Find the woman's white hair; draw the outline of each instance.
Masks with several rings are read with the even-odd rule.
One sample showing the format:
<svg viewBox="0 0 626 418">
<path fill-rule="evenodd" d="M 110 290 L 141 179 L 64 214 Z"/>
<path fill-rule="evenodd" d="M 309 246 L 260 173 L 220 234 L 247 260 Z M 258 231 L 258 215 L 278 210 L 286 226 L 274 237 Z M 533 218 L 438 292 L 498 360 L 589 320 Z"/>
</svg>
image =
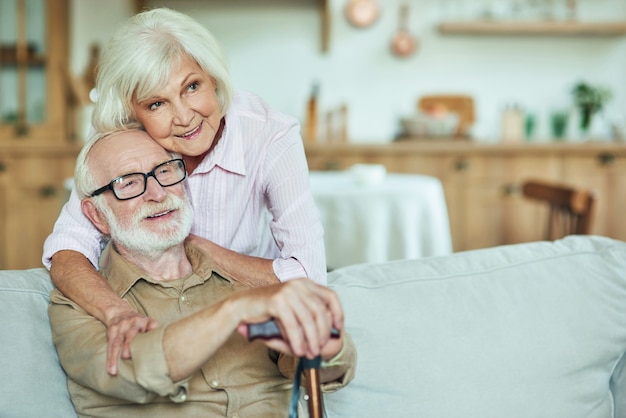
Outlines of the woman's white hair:
<svg viewBox="0 0 626 418">
<path fill-rule="evenodd" d="M 143 101 L 152 96 L 166 84 L 172 72 L 185 57 L 190 57 L 209 75 L 215 80 L 217 96 L 223 116 L 229 107 L 232 99 L 232 84 L 227 61 L 217 41 L 206 27 L 185 14 L 166 8 L 158 8 L 140 13 L 132 17 L 118 29 L 102 52 L 99 63 L 96 80 L 97 98 L 92 119 L 92 123 L 96 131 L 105 132 L 131 128 L 142 128 L 141 124 L 136 120 L 131 107 L 133 100 Z"/>
</svg>

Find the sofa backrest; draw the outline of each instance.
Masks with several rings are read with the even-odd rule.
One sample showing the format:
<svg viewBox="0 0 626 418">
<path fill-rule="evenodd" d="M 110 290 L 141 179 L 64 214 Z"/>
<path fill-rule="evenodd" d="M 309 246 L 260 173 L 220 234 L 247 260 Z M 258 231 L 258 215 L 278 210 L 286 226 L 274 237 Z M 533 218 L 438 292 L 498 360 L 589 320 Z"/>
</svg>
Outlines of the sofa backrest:
<svg viewBox="0 0 626 418">
<path fill-rule="evenodd" d="M 69 418 L 76 417 L 67 389 L 66 377 L 61 367 L 53 344 L 47 312 L 49 296 L 52 286 L 47 270 L 42 269 L 0 271 L 0 416 L 10 418 L 31 418 L 35 417 L 58 418 Z"/>
<path fill-rule="evenodd" d="M 338 291 L 344 306 L 347 327 L 359 350 L 356 379 L 343 389 L 324 397 L 329 418 L 432 417 L 496 418 L 561 417 L 626 418 L 626 243 L 598 237 L 570 237 L 555 243 L 540 242 L 460 253 L 451 256 L 347 267 L 329 274 L 329 285 Z M 45 269 L 0 272 L 0 416 L 14 418 L 76 418 L 67 390 L 66 379 L 54 349 L 47 315 L 48 295 L 53 286 Z"/>
<path fill-rule="evenodd" d="M 541 242 L 492 248 L 438 257 L 348 267 L 329 273 L 329 285 L 339 293 L 345 310 L 347 328 L 357 345 L 359 356 L 355 379 L 346 387 L 324 398 L 329 417 L 421 417 L 507 418 L 550 417 L 626 417 L 626 388 L 623 356 L 626 350 L 626 243 L 599 237 L 579 236 L 555 242 Z"/>
</svg>

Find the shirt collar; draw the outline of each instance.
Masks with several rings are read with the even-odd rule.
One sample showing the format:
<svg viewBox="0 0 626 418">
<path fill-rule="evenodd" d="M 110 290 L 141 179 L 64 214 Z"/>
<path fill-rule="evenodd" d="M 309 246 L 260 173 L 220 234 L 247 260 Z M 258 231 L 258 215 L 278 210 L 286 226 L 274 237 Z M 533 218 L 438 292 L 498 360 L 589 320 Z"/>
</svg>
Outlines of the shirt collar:
<svg viewBox="0 0 626 418">
<path fill-rule="evenodd" d="M 218 166 L 227 171 L 246 176 L 246 159 L 243 137 L 241 133 L 240 119 L 238 113 L 231 107 L 224 116 L 225 120 L 225 126 L 222 132 L 222 136 L 214 149 L 202 161 L 193 173 L 205 173 L 210 171 L 213 167 Z"/>
<path fill-rule="evenodd" d="M 156 281 L 149 276 L 141 269 L 127 260 L 118 253 L 110 242 L 101 256 L 101 270 L 117 295 L 124 297 L 136 283 L 141 280 L 167 287 L 169 281 Z M 210 279 L 214 273 L 222 273 L 216 271 L 210 257 L 196 246 L 185 243 L 185 252 L 192 265 L 192 281 L 198 284 L 202 283 Z M 233 284 L 233 280 L 224 274 L 220 274 L 220 276 Z"/>
</svg>

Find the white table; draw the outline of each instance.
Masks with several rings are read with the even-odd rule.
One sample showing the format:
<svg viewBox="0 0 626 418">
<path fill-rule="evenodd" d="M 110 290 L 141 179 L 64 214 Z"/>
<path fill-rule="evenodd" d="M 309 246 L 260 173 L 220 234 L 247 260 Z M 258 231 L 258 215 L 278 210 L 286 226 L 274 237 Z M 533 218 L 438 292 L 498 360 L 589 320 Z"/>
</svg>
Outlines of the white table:
<svg viewBox="0 0 626 418">
<path fill-rule="evenodd" d="M 327 265 L 330 270 L 349 265 L 370 262 L 383 262 L 391 260 L 450 254 L 452 249 L 448 215 L 442 184 L 438 178 L 423 175 L 387 174 L 381 182 L 370 184 L 358 184 L 349 172 L 322 172 L 312 171 L 310 175 L 311 189 L 320 214 L 325 236 Z"/>
</svg>

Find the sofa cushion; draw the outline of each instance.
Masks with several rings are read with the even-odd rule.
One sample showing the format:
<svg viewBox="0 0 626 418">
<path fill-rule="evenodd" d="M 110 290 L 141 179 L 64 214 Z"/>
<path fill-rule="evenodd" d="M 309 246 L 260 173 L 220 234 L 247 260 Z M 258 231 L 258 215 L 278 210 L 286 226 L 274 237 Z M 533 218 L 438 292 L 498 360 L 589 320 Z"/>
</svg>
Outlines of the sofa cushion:
<svg viewBox="0 0 626 418">
<path fill-rule="evenodd" d="M 623 368 L 611 378 L 626 349 L 626 243 L 599 237 L 569 237 L 561 241 L 522 244 L 458 253 L 448 256 L 346 267 L 329 273 L 329 285 L 339 293 L 344 306 L 347 328 L 357 344 L 359 357 L 355 379 L 346 388 L 325 396 L 326 409 L 330 417 L 462 417 L 466 418 L 537 417 L 613 417 L 616 406 L 623 418 L 626 393 Z M 614 402 L 612 389 L 618 396 Z"/>
<path fill-rule="evenodd" d="M 29 418 L 38 417 L 63 418 L 76 417 L 66 386 L 66 377 L 60 365 L 52 340 L 50 327 L 47 313 L 49 296 L 52 286 L 47 270 L 43 269 L 0 271 L 0 316 L 2 320 L 0 328 L 0 367 L 2 377 L 0 381 L 0 416 L 15 418 Z"/>
</svg>

